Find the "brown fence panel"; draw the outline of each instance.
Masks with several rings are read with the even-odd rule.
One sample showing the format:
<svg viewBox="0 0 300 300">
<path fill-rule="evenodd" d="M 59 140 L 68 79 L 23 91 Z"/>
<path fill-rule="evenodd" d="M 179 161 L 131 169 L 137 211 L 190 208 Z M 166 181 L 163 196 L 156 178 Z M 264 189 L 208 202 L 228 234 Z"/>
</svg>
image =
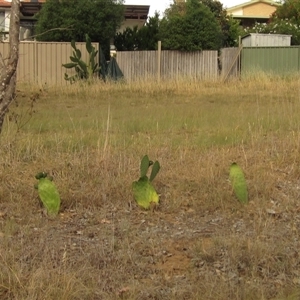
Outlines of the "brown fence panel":
<svg viewBox="0 0 300 300">
<path fill-rule="evenodd" d="M 34 83 L 37 75 L 37 71 L 36 50 L 36 43 L 22 43 L 24 42 L 20 43 L 19 53 L 19 57 L 17 73 L 17 79 L 18 81 Z"/>
<path fill-rule="evenodd" d="M 23 82 L 52 85 L 59 85 L 66 84 L 64 77 L 64 73 L 74 74 L 74 70 L 68 70 L 63 67 L 62 64 L 69 63 L 73 50 L 70 43 L 58 42 L 21 42 L 20 44 L 18 68 L 17 73 L 17 79 L 19 82 Z M 87 54 L 85 43 L 76 43 L 77 48 L 82 52 L 82 58 L 86 63 L 88 60 L 88 52 Z M 4 58 L 7 57 L 9 50 L 9 43 L 0 43 L 0 52 Z M 99 48 L 98 43 L 93 43 L 93 46 L 98 50 Z M 96 57 L 98 63 L 98 56 L 97 58 Z"/>
</svg>

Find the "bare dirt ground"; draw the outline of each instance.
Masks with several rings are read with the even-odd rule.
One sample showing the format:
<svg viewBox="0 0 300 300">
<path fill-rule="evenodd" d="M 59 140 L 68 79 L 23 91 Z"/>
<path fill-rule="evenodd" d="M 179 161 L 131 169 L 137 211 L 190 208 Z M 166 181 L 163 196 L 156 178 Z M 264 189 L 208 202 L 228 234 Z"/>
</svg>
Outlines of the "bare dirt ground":
<svg viewBox="0 0 300 300">
<path fill-rule="evenodd" d="M 1 299 L 56 299 L 93 299 L 299 299 L 300 273 L 299 240 L 300 220 L 299 213 L 300 205 L 292 208 L 284 205 L 290 195 L 291 185 L 279 184 L 277 188 L 279 202 L 271 201 L 266 208 L 252 202 L 245 208 L 207 211 L 196 210 L 188 205 L 188 201 L 176 212 L 169 212 L 166 197 L 162 196 L 161 205 L 155 212 L 142 211 L 129 200 L 127 209 L 120 209 L 112 205 L 106 205 L 98 209 L 89 208 L 79 209 L 64 209 L 56 220 L 45 216 L 42 209 L 38 209 L 29 216 L 25 217 L 2 204 L 0 217 L 2 249 L 11 249 L 12 253 L 1 253 L 2 281 L 5 273 L 9 273 L 7 285 L 3 282 L 0 288 Z M 168 187 L 161 185 L 160 189 L 167 195 Z M 298 187 L 294 186 L 295 192 L 299 197 Z"/>
</svg>

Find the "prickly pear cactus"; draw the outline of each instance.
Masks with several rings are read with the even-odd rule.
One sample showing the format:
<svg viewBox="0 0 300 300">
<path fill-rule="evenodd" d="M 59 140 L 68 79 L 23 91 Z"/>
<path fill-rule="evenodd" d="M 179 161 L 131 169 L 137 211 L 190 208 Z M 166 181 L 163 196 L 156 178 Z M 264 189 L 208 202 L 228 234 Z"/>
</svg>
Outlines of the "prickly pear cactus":
<svg viewBox="0 0 300 300">
<path fill-rule="evenodd" d="M 77 48 L 74 40 L 71 41 L 71 45 L 73 49 L 73 56 L 70 56 L 71 63 L 61 65 L 67 69 L 71 69 L 74 68 L 76 72 L 76 74 L 72 76 L 69 76 L 66 72 L 64 79 L 71 82 L 72 83 L 80 79 L 90 79 L 101 70 L 99 66 L 96 62 L 97 58 L 98 50 L 97 51 L 93 45 L 92 45 L 90 37 L 86 34 L 85 36 L 86 40 L 86 49 L 88 53 L 89 57 L 87 63 L 82 60 L 82 55 L 81 51 Z"/>
<path fill-rule="evenodd" d="M 158 160 L 154 162 L 156 163 L 151 162 L 146 154 L 141 160 L 140 169 L 140 177 L 138 181 L 134 181 L 132 184 L 133 197 L 139 206 L 145 209 L 147 209 L 158 206 L 159 201 L 159 197 L 156 191 L 151 182 L 155 178 L 159 171 L 160 167 Z M 148 169 L 152 164 L 152 171 L 149 179 L 147 176 Z"/>
<path fill-rule="evenodd" d="M 38 190 L 39 197 L 46 209 L 49 216 L 55 216 L 58 214 L 60 207 L 60 198 L 59 193 L 55 185 L 52 181 L 52 178 L 50 177 L 47 178 L 47 173 L 41 172 L 42 173 L 38 173 L 35 177 L 39 180 L 37 185 L 36 186 Z"/>
<path fill-rule="evenodd" d="M 147 174 L 149 167 L 150 166 L 152 162 L 150 161 L 148 156 L 146 155 L 142 158 L 140 166 L 140 178 L 145 177 Z"/>
<path fill-rule="evenodd" d="M 149 209 L 152 205 L 158 205 L 159 201 L 159 197 L 155 189 L 147 177 L 147 176 L 140 178 L 139 180 L 132 183 L 133 194 L 134 198 L 139 206 L 145 209 Z"/>
<path fill-rule="evenodd" d="M 158 173 L 160 169 L 160 165 L 158 161 L 156 161 L 153 163 L 152 170 L 150 175 L 150 179 L 148 180 L 152 181 L 153 181 L 153 180 L 156 176 Z"/>
<path fill-rule="evenodd" d="M 241 203 L 246 204 L 248 203 L 248 190 L 247 185 L 244 174 L 242 170 L 236 163 L 232 163 L 230 169 L 230 180 L 232 184 L 232 186 L 236 196 Z"/>
</svg>

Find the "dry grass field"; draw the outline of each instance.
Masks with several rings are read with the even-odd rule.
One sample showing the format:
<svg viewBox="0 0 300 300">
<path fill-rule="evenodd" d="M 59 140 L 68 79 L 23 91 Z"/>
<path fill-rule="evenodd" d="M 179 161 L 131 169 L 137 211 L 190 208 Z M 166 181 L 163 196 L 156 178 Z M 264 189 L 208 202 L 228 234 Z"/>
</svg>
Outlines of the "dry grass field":
<svg viewBox="0 0 300 300">
<path fill-rule="evenodd" d="M 12 105 L 0 138 L 0 299 L 33 300 L 75 300 L 146 299 L 217 300 L 300 299 L 300 81 L 297 77 L 281 79 L 261 75 L 250 79 L 225 83 L 180 81 L 175 82 L 124 84 L 78 84 L 62 88 L 48 87 L 18 86 L 18 105 Z M 139 178 L 139 163 L 144 154 L 160 162 L 162 169 L 153 183 L 160 195 L 160 205 L 156 211 L 144 211 L 137 207 L 132 197 L 131 182 Z M 61 212 L 57 218 L 47 218 L 33 186 L 36 182 L 35 173 L 44 170 L 53 176 L 62 198 Z M 241 205 L 235 197 L 228 179 L 231 162 L 237 162 L 244 170 L 249 189 L 249 205 Z"/>
</svg>

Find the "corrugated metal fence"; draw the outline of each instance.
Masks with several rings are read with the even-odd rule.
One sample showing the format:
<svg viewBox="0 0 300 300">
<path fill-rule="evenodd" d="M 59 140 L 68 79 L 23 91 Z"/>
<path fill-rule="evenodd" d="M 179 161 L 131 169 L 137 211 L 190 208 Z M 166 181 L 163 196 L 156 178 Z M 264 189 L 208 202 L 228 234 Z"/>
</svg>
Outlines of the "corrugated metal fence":
<svg viewBox="0 0 300 300">
<path fill-rule="evenodd" d="M 74 71 L 65 69 L 62 65 L 70 62 L 70 56 L 73 50 L 70 43 L 58 42 L 21 42 L 20 44 L 18 68 L 17 73 L 17 80 L 30 83 L 46 84 L 51 85 L 58 85 L 65 84 L 64 75 L 65 73 L 74 74 Z M 76 43 L 76 47 L 82 52 L 82 59 L 86 62 L 88 58 L 88 54 L 86 50 L 85 43 Z M 0 43 L 0 52 L 3 58 L 7 57 L 9 50 L 9 43 Z M 99 48 L 98 43 L 93 43 L 93 46 L 97 49 Z"/>
<path fill-rule="evenodd" d="M 241 72 L 242 76 L 248 73 L 261 72 L 272 73 L 281 75 L 282 74 L 300 72 L 300 63 L 299 59 L 300 55 L 300 47 L 295 47 L 251 47 L 243 48 L 241 58 Z"/>
</svg>

